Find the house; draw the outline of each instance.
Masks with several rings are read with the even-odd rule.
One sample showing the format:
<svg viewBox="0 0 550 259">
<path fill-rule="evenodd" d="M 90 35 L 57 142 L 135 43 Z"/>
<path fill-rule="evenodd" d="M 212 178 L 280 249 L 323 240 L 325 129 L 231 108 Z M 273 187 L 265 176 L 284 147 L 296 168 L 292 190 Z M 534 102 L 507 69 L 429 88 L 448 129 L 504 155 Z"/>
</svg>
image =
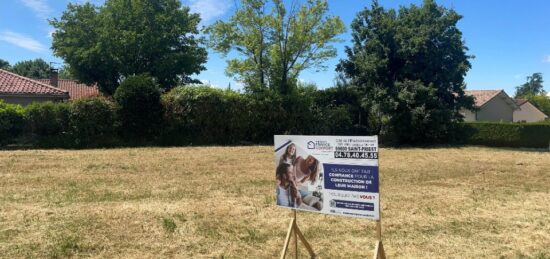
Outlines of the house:
<svg viewBox="0 0 550 259">
<path fill-rule="evenodd" d="M 33 102 L 58 101 L 69 100 L 69 92 L 38 81 L 9 72 L 5 70 L 0 69 L 0 99 L 8 103 L 24 105 L 27 105 Z"/>
<path fill-rule="evenodd" d="M 514 111 L 513 117 L 513 121 L 516 122 L 535 122 L 542 121 L 548 118 L 548 116 L 541 111 L 528 101 L 529 100 L 523 99 L 515 99 L 516 104 L 520 107 L 520 110 L 518 110 Z"/>
<path fill-rule="evenodd" d="M 498 122 L 502 121 L 506 122 L 510 122 L 514 121 L 514 111 L 519 110 L 520 108 L 513 99 L 506 94 L 504 90 L 466 90 L 465 95 L 474 97 L 476 110 L 471 111 L 469 110 L 464 110 L 461 112 L 464 116 L 465 121 L 489 121 Z"/>
<path fill-rule="evenodd" d="M 76 100 L 89 97 L 98 96 L 100 95 L 99 90 L 96 84 L 92 85 L 87 85 L 79 82 L 75 80 L 63 79 L 58 79 L 58 74 L 57 70 L 53 69 L 50 72 L 50 79 L 38 79 L 37 81 L 44 83 L 63 90 L 68 91 L 69 95 L 69 100 Z"/>
</svg>

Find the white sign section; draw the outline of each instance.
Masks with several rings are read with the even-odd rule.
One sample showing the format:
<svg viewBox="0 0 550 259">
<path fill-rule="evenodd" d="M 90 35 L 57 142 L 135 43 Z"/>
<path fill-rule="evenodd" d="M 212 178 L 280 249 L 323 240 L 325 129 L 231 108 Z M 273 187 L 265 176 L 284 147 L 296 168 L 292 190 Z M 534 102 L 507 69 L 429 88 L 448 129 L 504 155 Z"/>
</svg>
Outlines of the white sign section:
<svg viewBox="0 0 550 259">
<path fill-rule="evenodd" d="M 366 136 L 362 137 L 350 136 L 314 136 L 274 135 L 276 174 L 276 202 L 278 206 L 328 214 L 371 219 L 379 220 L 379 189 L 378 136 Z"/>
</svg>

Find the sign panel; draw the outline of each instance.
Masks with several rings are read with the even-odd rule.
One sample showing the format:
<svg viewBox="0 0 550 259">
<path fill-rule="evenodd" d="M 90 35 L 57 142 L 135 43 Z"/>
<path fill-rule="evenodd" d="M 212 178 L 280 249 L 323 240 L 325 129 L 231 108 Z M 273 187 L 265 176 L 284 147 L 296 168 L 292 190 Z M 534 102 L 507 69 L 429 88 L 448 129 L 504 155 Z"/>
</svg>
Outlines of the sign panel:
<svg viewBox="0 0 550 259">
<path fill-rule="evenodd" d="M 364 218 L 379 220 L 379 181 L 378 158 L 378 140 L 377 136 L 358 137 L 354 136 L 314 136 L 276 135 L 274 138 L 275 148 L 276 180 L 276 201 L 278 206 L 328 214 Z"/>
</svg>

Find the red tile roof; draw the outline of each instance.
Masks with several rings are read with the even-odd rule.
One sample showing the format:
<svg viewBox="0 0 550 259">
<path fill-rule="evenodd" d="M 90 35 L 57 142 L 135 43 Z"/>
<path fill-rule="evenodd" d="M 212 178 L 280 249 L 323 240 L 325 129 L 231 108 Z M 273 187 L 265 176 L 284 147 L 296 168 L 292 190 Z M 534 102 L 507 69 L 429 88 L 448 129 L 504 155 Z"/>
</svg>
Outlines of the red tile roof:
<svg viewBox="0 0 550 259">
<path fill-rule="evenodd" d="M 529 101 L 526 99 L 514 99 L 514 100 L 518 106 L 520 106 L 526 103 L 527 102 Z"/>
<path fill-rule="evenodd" d="M 65 90 L 69 92 L 70 100 L 74 100 L 89 97 L 96 96 L 100 95 L 99 90 L 96 84 L 92 85 L 87 85 L 74 80 L 62 79 L 58 79 L 58 88 Z M 50 84 L 50 79 L 40 79 L 36 80 L 46 84 Z"/>
<path fill-rule="evenodd" d="M 480 107 L 496 96 L 501 92 L 504 90 L 465 90 L 465 95 L 472 96 L 474 97 L 476 107 Z"/>
<path fill-rule="evenodd" d="M 0 94 L 7 95 L 29 95 L 52 96 L 58 96 L 63 98 L 68 99 L 69 96 L 67 91 L 53 87 L 47 84 L 42 83 L 38 81 L 34 80 L 0 69 Z"/>
<path fill-rule="evenodd" d="M 494 98 L 498 96 L 500 96 L 503 100 L 505 102 L 509 105 L 515 110 L 519 109 L 519 105 L 516 104 L 515 100 L 509 97 L 504 90 L 500 89 L 501 90 L 465 90 L 465 95 L 473 96 L 475 101 L 475 107 L 481 108 L 479 107 L 481 107 Z"/>
</svg>

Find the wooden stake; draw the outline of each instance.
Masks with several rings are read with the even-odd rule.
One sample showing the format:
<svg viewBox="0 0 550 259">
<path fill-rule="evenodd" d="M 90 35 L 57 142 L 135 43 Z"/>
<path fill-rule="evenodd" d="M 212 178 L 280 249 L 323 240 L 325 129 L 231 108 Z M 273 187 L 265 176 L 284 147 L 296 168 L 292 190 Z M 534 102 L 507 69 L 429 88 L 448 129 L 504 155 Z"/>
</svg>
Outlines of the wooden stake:
<svg viewBox="0 0 550 259">
<path fill-rule="evenodd" d="M 374 259 L 384 259 L 386 258 L 385 253 L 382 242 L 382 237 L 381 232 L 382 234 L 381 227 L 382 229 L 381 222 L 381 215 L 379 215 L 380 217 L 380 219 L 376 221 L 376 244 L 374 254 Z"/>
<path fill-rule="evenodd" d="M 296 259 L 298 256 L 298 238 L 299 238 L 306 248 L 309 254 L 312 259 L 316 258 L 316 256 L 311 246 L 307 241 L 298 226 L 296 222 L 296 211 L 295 209 L 293 213 L 294 217 L 292 219 L 288 229 L 283 248 L 280 258 L 285 259 L 289 244 L 290 244 L 292 234 L 294 233 L 295 241 L 295 253 Z"/>
<path fill-rule="evenodd" d="M 284 244 L 281 256 L 280 258 L 283 259 L 285 258 L 289 243 L 290 243 L 291 235 L 293 231 L 295 223 L 295 219 L 294 217 L 291 221 L 291 222 L 288 229 Z"/>
<path fill-rule="evenodd" d="M 377 241 L 381 241 L 382 237 L 381 230 L 382 226 L 381 228 L 381 217 L 380 219 L 376 221 L 376 239 Z"/>
<path fill-rule="evenodd" d="M 376 245 L 374 255 L 374 259 L 386 259 L 385 252 L 383 246 L 382 241 L 378 241 Z"/>
<path fill-rule="evenodd" d="M 294 231 L 295 254 L 295 258 L 298 259 L 298 238 L 297 231 Z M 296 215 L 297 215 L 296 209 L 293 209 L 293 216 L 296 227 L 297 225 L 297 219 Z"/>
<path fill-rule="evenodd" d="M 379 218 L 376 222 L 376 244 L 374 254 L 374 259 L 384 259 L 386 258 L 385 253 L 382 242 L 382 226 L 381 219 L 382 221 L 381 207 L 380 209 L 381 204 L 381 200 L 380 191 L 379 194 L 379 198 L 378 203 L 379 205 L 378 210 L 379 214 Z"/>
</svg>

